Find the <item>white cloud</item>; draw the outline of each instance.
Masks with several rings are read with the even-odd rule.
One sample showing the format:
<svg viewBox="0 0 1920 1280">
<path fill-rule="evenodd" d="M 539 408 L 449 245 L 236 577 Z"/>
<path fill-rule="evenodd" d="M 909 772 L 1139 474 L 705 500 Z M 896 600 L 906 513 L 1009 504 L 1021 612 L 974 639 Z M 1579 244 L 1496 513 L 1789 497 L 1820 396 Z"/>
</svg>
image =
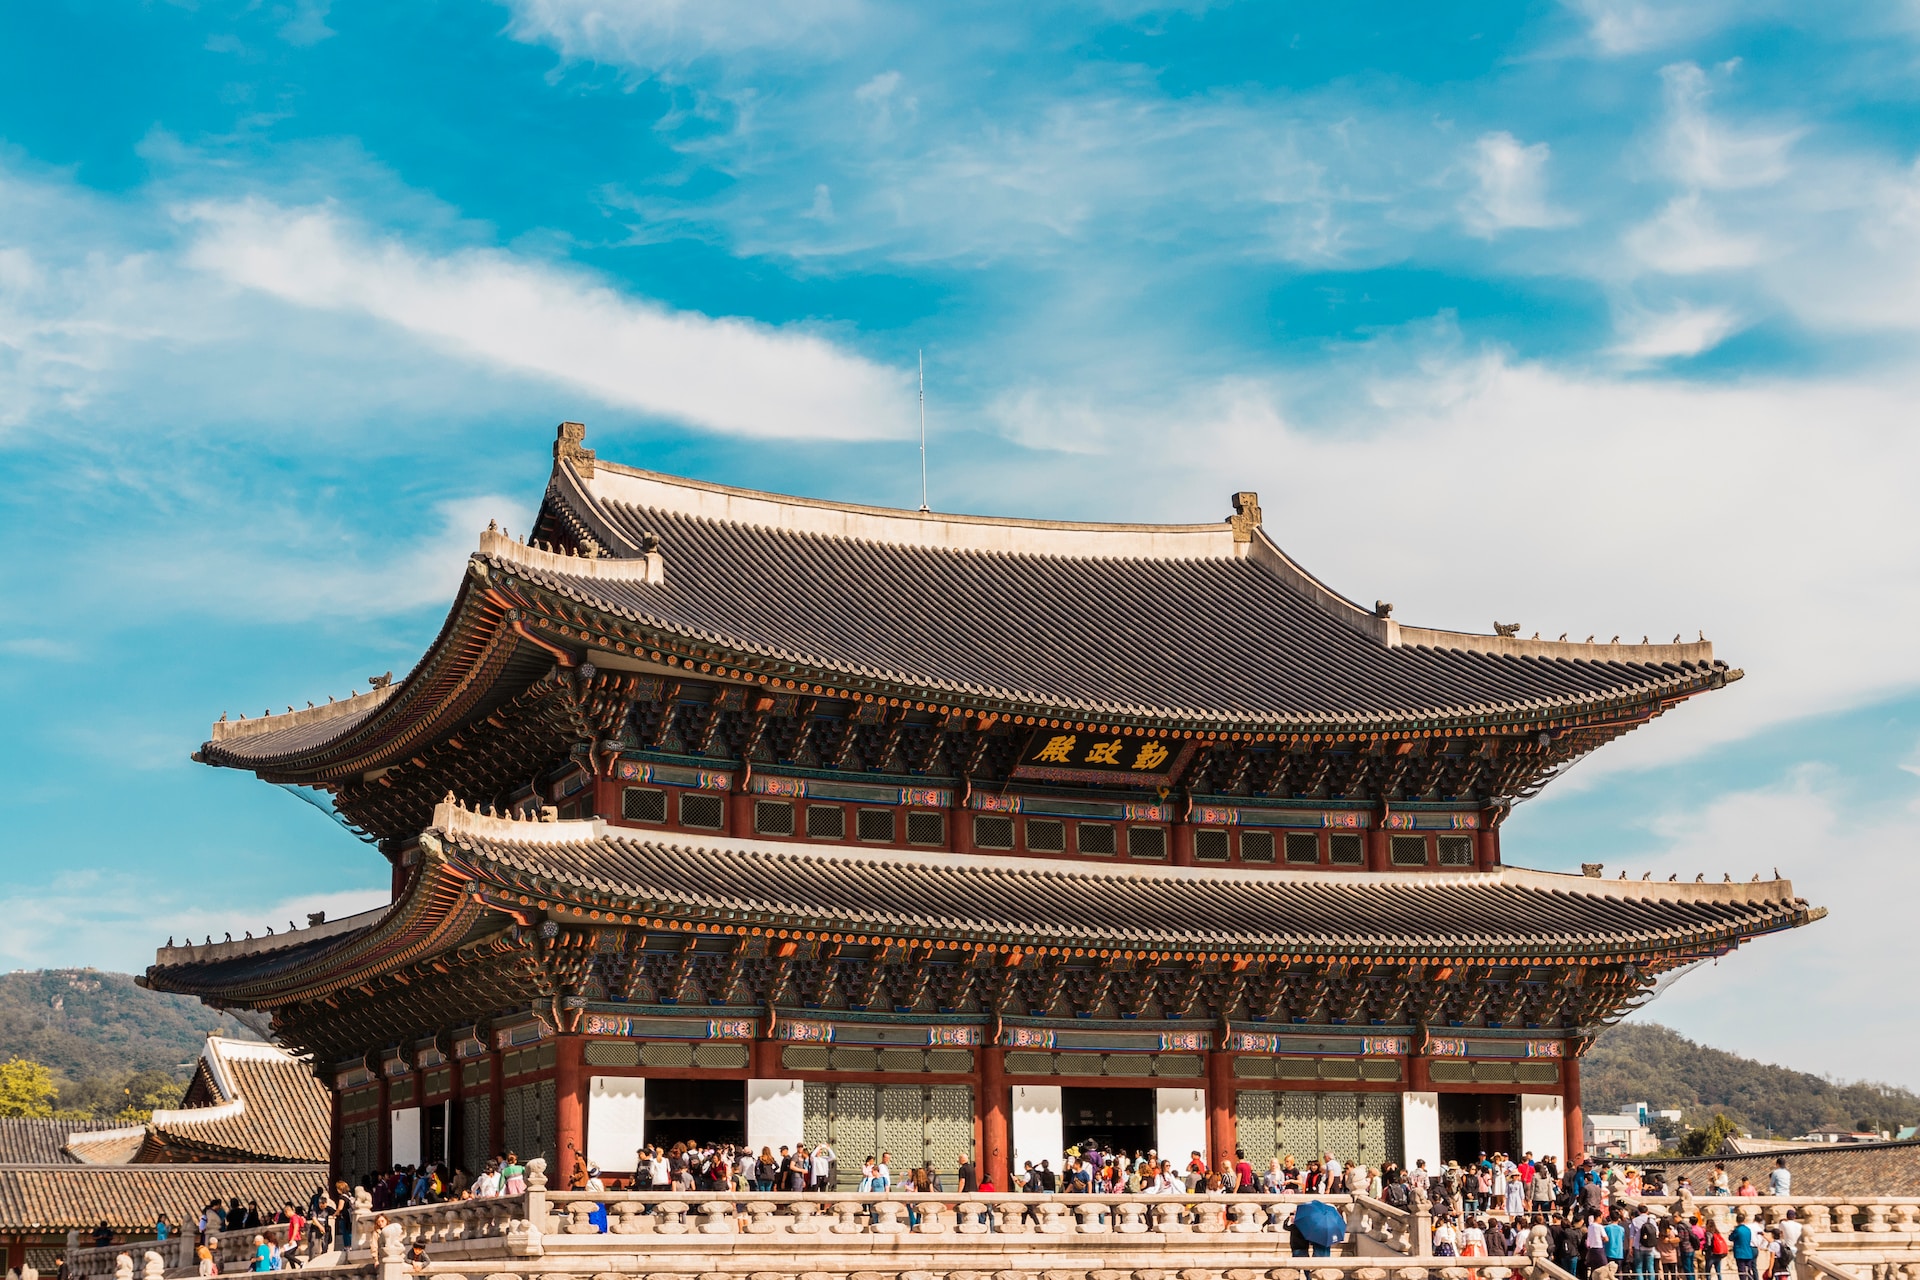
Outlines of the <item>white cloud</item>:
<svg viewBox="0 0 1920 1280">
<path fill-rule="evenodd" d="M 1240 379 L 1190 385 L 1172 396 L 1103 401 L 1029 393 L 1002 407 L 1021 443 L 1074 456 L 1038 455 L 1015 482 L 1002 467 L 980 494 L 998 510 L 1015 501 L 1056 509 L 1062 487 L 1105 495 L 1084 513 L 1104 519 L 1201 519 L 1226 512 L 1226 493 L 1261 490 L 1269 534 L 1338 590 L 1357 600 L 1394 599 L 1405 622 L 1486 632 L 1493 618 L 1521 620 L 1526 634 L 1669 639 L 1703 630 L 1748 678 L 1608 747 L 1558 785 L 1685 755 L 1795 717 L 1833 710 L 1920 684 L 1920 653 L 1908 641 L 1920 622 L 1920 529 L 1908 490 L 1920 464 L 1912 407 L 1920 398 L 1914 379 L 1758 378 L 1725 385 L 1571 372 L 1454 351 L 1397 374 L 1353 358 L 1326 369 L 1325 380 L 1358 398 L 1316 410 L 1310 427 L 1286 407 L 1313 389 Z M 1361 508 L 1388 518 L 1355 519 Z"/>
<path fill-rule="evenodd" d="M 761 50 L 812 56 L 831 54 L 847 26 L 868 17 L 860 0 L 507 0 L 513 13 L 508 32 L 522 42 L 551 44 L 567 59 L 585 59 L 655 72 L 676 68 L 703 57 Z"/>
<path fill-rule="evenodd" d="M 1731 1051 L 1845 1079 L 1873 1078 L 1920 1089 L 1920 1034 L 1908 1019 L 1887 1017 L 1886 990 L 1874 975 L 1910 973 L 1920 961 L 1920 943 L 1911 927 L 1909 906 L 1920 892 L 1920 804 L 1895 813 L 1863 817 L 1829 772 L 1805 766 L 1774 785 L 1721 795 L 1700 806 L 1659 815 L 1647 846 L 1609 859 L 1608 876 L 1626 868 L 1632 878 L 1678 879 L 1771 877 L 1776 868 L 1793 881 L 1795 893 L 1832 914 L 1808 927 L 1750 942 L 1728 957 L 1687 974 L 1636 1017 L 1684 1028 L 1687 1035 Z M 1781 1037 L 1781 1014 L 1789 1009 L 1793 1036 Z M 1529 848 L 1524 861 L 1545 851 Z"/>
<path fill-rule="evenodd" d="M 84 964 L 111 971 L 141 973 L 154 962 L 154 950 L 170 934 L 178 941 L 244 937 L 248 931 L 263 937 L 268 927 L 284 933 L 289 922 L 304 926 L 307 912 L 324 911 L 334 920 L 379 906 L 390 900 L 390 891 L 379 888 L 328 890 L 238 903 L 232 883 L 209 895 L 203 888 L 183 890 L 160 878 L 112 876 L 96 871 L 77 871 L 58 875 L 49 882 L 0 884 L 9 899 L 34 903 L 31 912 L 18 912 L 0 937 L 0 966 L 34 968 Z M 347 874 L 371 877 L 381 861 L 367 850 L 356 860 L 349 841 Z"/>
<path fill-rule="evenodd" d="M 1734 234 L 1723 229 L 1703 203 L 1701 193 L 1691 192 L 1674 198 L 1655 217 L 1627 232 L 1626 243 L 1638 261 L 1659 272 L 1682 275 L 1731 270 L 1753 266 L 1760 261 L 1765 250 L 1763 238 L 1756 234 Z"/>
<path fill-rule="evenodd" d="M 1698 307 L 1684 304 L 1665 312 L 1636 312 L 1627 317 L 1621 325 L 1624 337 L 1613 349 L 1614 354 L 1636 361 L 1654 361 L 1678 357 L 1691 357 L 1713 348 L 1741 327 L 1740 317 L 1731 309 L 1723 307 Z"/>
<path fill-rule="evenodd" d="M 1726 0 L 1695 0 L 1687 4 L 1672 4 L 1651 0 L 1565 0 L 1569 7 L 1587 21 L 1589 37 L 1601 52 L 1610 55 L 1624 55 L 1649 51 L 1701 36 L 1726 24 L 1737 15 L 1754 16 L 1762 10 L 1750 2 L 1739 4 Z"/>
<path fill-rule="evenodd" d="M 198 232 L 188 262 L 229 282 L 306 308 L 362 314 L 419 336 L 446 351 L 495 368 L 552 378 L 606 401 L 711 430 L 760 437 L 872 439 L 902 436 L 912 423 L 908 376 L 851 353 L 812 332 L 678 311 L 624 295 L 583 273 L 531 262 L 498 251 L 468 250 L 434 256 L 392 239 L 367 238 L 328 207 L 292 209 L 253 201 L 197 204 L 182 212 Z"/>
<path fill-rule="evenodd" d="M 1708 74 L 1695 64 L 1681 63 L 1662 69 L 1668 113 L 1662 160 L 1670 175 L 1690 188 L 1739 189 L 1766 186 L 1779 182 L 1789 173 L 1789 151 L 1805 130 L 1795 128 L 1764 131 L 1737 129 L 1710 115 L 1707 108 L 1710 91 Z"/>
<path fill-rule="evenodd" d="M 1468 228 L 1478 235 L 1490 236 L 1502 230 L 1517 228 L 1544 228 L 1562 225 L 1571 220 L 1565 212 L 1553 208 L 1547 197 L 1546 168 L 1551 152 L 1547 143 L 1523 144 L 1507 131 L 1485 133 L 1477 140 L 1469 163 L 1478 184 L 1462 209 Z"/>
</svg>

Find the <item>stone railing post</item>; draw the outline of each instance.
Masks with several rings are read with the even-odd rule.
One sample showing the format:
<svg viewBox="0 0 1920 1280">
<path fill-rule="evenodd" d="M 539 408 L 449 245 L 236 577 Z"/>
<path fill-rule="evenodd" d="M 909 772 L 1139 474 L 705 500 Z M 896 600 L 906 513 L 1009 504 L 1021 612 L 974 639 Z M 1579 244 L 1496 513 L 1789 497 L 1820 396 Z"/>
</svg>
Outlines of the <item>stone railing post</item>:
<svg viewBox="0 0 1920 1280">
<path fill-rule="evenodd" d="M 1411 1215 L 1411 1252 L 1415 1257 L 1432 1257 L 1432 1216 L 1426 1200 L 1422 1199 L 1418 1201 Z"/>
<path fill-rule="evenodd" d="M 405 1259 L 402 1237 L 403 1229 L 400 1223 L 390 1221 L 382 1232 L 379 1249 L 378 1280 L 406 1280 L 409 1269 Z"/>
<path fill-rule="evenodd" d="M 115 1280 L 133 1280 L 133 1264 L 130 1255 L 126 1253 L 119 1253 L 115 1259 Z"/>
<path fill-rule="evenodd" d="M 1854 1218 L 1858 1211 L 1858 1207 L 1850 1203 L 1835 1202 L 1832 1207 L 1832 1221 L 1831 1230 L 1838 1234 L 1851 1234 L 1855 1232 Z"/>
</svg>

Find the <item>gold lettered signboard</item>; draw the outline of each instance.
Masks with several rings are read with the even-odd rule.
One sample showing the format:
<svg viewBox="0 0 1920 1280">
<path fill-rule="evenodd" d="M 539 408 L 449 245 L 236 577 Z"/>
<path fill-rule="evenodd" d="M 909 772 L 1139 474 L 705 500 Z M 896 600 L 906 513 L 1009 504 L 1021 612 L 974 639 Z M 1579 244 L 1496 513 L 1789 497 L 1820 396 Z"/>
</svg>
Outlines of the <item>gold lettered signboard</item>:
<svg viewBox="0 0 1920 1280">
<path fill-rule="evenodd" d="M 1066 729 L 1039 729 L 1029 737 L 1014 775 L 1018 778 L 1058 781 L 1126 781 L 1144 785 L 1167 785 L 1197 748 L 1194 742 Z"/>
</svg>

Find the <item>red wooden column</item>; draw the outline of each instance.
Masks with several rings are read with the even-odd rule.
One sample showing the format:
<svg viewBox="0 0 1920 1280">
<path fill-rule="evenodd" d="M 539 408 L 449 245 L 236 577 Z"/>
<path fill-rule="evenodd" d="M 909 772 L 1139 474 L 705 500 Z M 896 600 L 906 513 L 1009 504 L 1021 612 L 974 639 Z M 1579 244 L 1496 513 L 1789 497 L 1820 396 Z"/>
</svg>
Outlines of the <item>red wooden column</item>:
<svg viewBox="0 0 1920 1280">
<path fill-rule="evenodd" d="M 502 1053 L 496 1049 L 488 1051 L 486 1058 L 489 1068 L 489 1121 L 488 1156 L 504 1153 L 505 1147 L 504 1114 L 505 1109 L 504 1058 Z"/>
<path fill-rule="evenodd" d="M 979 1160 L 980 1176 L 991 1180 L 996 1190 L 1003 1193 L 1009 1190 L 1010 1169 L 1009 1094 L 1004 1075 L 1004 1049 L 998 1045 L 987 1045 L 980 1049 L 980 1069 L 976 1082 L 976 1111 L 981 1117 L 982 1147 Z"/>
<path fill-rule="evenodd" d="M 763 1080 L 780 1078 L 782 1067 L 782 1045 L 780 1041 L 771 1038 L 766 1034 L 767 1028 L 762 1026 L 761 1035 L 752 1042 L 750 1048 L 750 1069 L 752 1078 Z"/>
<path fill-rule="evenodd" d="M 1232 1056 L 1220 1047 L 1207 1053 L 1207 1097 L 1209 1145 L 1212 1151 L 1211 1167 L 1216 1170 L 1232 1165 L 1237 1139 L 1235 1112 L 1235 1089 L 1232 1072 Z"/>
<path fill-rule="evenodd" d="M 1171 825 L 1171 864 L 1178 866 L 1194 866 L 1194 825 L 1189 821 L 1177 821 Z"/>
<path fill-rule="evenodd" d="M 1567 1159 L 1563 1173 L 1577 1165 L 1584 1155 L 1584 1128 L 1578 1058 L 1570 1054 L 1562 1059 L 1564 1089 L 1563 1102 L 1564 1136 Z"/>
<path fill-rule="evenodd" d="M 331 1111 L 328 1188 L 330 1192 L 334 1183 L 343 1177 L 340 1160 L 343 1143 L 343 1090 L 336 1085 L 330 1087 Z"/>
<path fill-rule="evenodd" d="M 379 1110 L 377 1116 L 376 1168 L 383 1171 L 391 1169 L 393 1163 L 392 1140 L 392 1122 L 390 1098 L 390 1081 L 385 1071 L 385 1060 L 379 1060 Z"/>
<path fill-rule="evenodd" d="M 601 818 L 616 819 L 621 818 L 622 786 L 615 778 L 607 776 L 595 776 L 592 785 L 592 799 L 593 813 Z"/>
<path fill-rule="evenodd" d="M 1390 868 L 1389 851 L 1389 834 L 1382 822 L 1377 820 L 1374 825 L 1367 827 L 1363 833 L 1366 851 L 1366 870 L 1371 871 L 1386 871 Z"/>
<path fill-rule="evenodd" d="M 556 1095 L 555 1144 L 557 1169 L 550 1173 L 551 1185 L 567 1189 L 573 1189 L 572 1176 L 576 1159 L 584 1162 L 586 1093 L 587 1080 L 583 1070 L 584 1038 L 566 1033 L 556 1038 Z"/>
</svg>

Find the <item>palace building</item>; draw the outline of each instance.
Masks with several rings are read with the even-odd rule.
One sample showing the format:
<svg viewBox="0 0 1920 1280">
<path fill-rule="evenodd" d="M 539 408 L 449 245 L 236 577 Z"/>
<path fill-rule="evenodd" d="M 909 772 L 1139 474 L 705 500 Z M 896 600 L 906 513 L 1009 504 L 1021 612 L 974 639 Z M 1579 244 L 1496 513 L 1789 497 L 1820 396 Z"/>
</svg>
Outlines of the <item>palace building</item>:
<svg viewBox="0 0 1920 1280">
<path fill-rule="evenodd" d="M 1783 880 L 1689 884 L 1548 873 L 1508 865 L 1499 838 L 1510 808 L 1598 746 L 1740 676 L 1702 643 L 1582 643 L 1421 629 L 1343 598 L 1270 542 L 1252 492 L 1218 523 L 1166 526 L 1060 523 L 898 511 L 775 496 L 610 465 L 563 423 L 538 521 L 525 539 L 483 532 L 439 635 L 410 674 L 325 706 L 219 722 L 196 760 L 327 793 L 338 816 L 391 863 L 392 902 L 376 911 L 263 938 L 162 949 L 146 983 L 261 1014 L 332 1090 L 334 1169 L 347 1176 L 426 1157 L 472 1168 L 504 1148 L 554 1161 L 557 1184 L 583 1159 L 618 1175 L 641 1146 L 691 1139 L 834 1144 L 845 1181 L 868 1153 L 951 1171 L 971 1152 L 1004 1190 L 1011 1172 L 1085 1142 L 1172 1157 L 1335 1153 L 1367 1163 L 1580 1149 L 1579 1057 L 1592 1036 L 1686 966 L 1820 916 Z"/>
</svg>

